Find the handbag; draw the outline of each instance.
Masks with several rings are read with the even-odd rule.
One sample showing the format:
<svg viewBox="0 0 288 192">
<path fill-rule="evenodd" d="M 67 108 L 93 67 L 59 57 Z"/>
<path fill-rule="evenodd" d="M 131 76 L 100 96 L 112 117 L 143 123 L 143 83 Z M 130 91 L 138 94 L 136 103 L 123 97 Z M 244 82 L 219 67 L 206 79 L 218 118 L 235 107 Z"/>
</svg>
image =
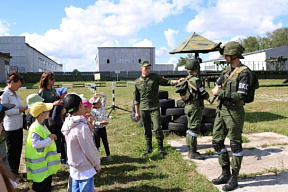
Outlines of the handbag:
<svg viewBox="0 0 288 192">
<path fill-rule="evenodd" d="M 27 130 L 27 121 L 25 112 L 24 111 L 22 115 L 23 121 L 23 129 Z"/>
</svg>

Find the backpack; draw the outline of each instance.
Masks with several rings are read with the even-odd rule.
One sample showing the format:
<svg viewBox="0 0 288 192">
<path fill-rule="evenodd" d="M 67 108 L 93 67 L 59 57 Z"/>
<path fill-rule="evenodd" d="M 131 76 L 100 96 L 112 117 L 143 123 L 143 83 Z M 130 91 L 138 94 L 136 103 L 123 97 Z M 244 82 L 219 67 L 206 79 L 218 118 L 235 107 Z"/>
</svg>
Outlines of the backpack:
<svg viewBox="0 0 288 192">
<path fill-rule="evenodd" d="M 224 83 L 224 87 L 226 87 L 227 82 L 231 79 L 234 74 L 236 74 L 236 78 L 238 78 L 238 76 L 243 70 L 248 68 L 248 69 L 250 72 L 252 80 L 250 80 L 249 89 L 248 87 L 247 95 L 244 100 L 245 103 L 250 103 L 254 101 L 255 94 L 255 90 L 259 88 L 259 84 L 258 77 L 246 66 L 240 66 L 242 67 L 237 67 Z"/>
<path fill-rule="evenodd" d="M 188 80 L 193 76 L 188 77 L 186 78 L 180 83 L 175 86 L 176 88 L 175 93 L 179 93 L 182 100 L 184 101 L 188 101 L 190 98 L 192 94 L 192 90 L 190 90 L 190 87 L 195 90 L 197 90 Z"/>
</svg>

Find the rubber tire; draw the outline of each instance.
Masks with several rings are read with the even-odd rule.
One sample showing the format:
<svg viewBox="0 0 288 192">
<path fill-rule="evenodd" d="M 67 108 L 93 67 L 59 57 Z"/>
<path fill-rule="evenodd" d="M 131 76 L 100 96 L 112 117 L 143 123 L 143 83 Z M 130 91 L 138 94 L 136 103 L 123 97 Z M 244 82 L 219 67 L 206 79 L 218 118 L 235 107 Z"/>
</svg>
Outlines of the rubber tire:
<svg viewBox="0 0 288 192">
<path fill-rule="evenodd" d="M 201 123 L 200 131 L 201 133 L 205 133 L 208 132 L 213 131 L 214 124 L 212 123 Z"/>
<path fill-rule="evenodd" d="M 168 99 L 168 91 L 163 91 L 159 90 L 158 93 L 159 100 L 160 99 Z"/>
<path fill-rule="evenodd" d="M 184 108 L 167 108 L 166 111 L 166 115 L 176 116 L 180 116 L 184 115 Z"/>
<path fill-rule="evenodd" d="M 180 123 L 169 122 L 168 127 L 169 130 L 172 131 L 178 131 L 182 132 L 187 131 L 188 127 L 187 129 L 187 125 Z"/>
<path fill-rule="evenodd" d="M 207 117 L 203 116 L 202 123 L 213 123 L 214 125 L 215 117 Z"/>
<path fill-rule="evenodd" d="M 175 108 L 175 100 L 173 99 L 160 99 L 159 101 L 160 111 L 161 115 L 166 115 L 166 109 L 169 108 Z"/>
<path fill-rule="evenodd" d="M 184 108 L 185 106 L 184 102 L 181 98 L 181 100 L 177 100 L 176 103 L 177 108 Z"/>
<path fill-rule="evenodd" d="M 178 117 L 175 117 L 174 115 L 174 121 L 172 122 L 177 123 L 181 123 L 187 125 L 188 123 L 187 116 L 186 115 L 182 115 Z"/>
<path fill-rule="evenodd" d="M 204 107 L 204 109 L 202 111 L 202 116 L 205 117 L 216 117 L 216 108 L 208 107 Z"/>
</svg>

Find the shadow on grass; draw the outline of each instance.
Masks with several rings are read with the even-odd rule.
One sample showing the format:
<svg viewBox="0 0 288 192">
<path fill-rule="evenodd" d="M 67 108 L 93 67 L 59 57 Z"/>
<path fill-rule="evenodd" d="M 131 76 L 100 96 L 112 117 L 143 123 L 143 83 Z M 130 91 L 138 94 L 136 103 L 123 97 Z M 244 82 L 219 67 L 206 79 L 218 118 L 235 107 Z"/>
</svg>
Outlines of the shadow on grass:
<svg viewBox="0 0 288 192">
<path fill-rule="evenodd" d="M 246 112 L 245 117 L 245 121 L 251 123 L 263 122 L 268 121 L 272 121 L 280 119 L 286 119 L 287 117 L 280 115 L 275 114 L 267 112 Z"/>
<path fill-rule="evenodd" d="M 121 191 L 136 192 L 141 192 L 145 191 L 150 192 L 180 192 L 184 191 L 183 189 L 179 188 L 170 188 L 168 189 L 156 187 L 145 185 L 141 186 L 139 186 L 124 188 L 126 189 L 120 188 L 116 188 L 109 190 L 101 190 L 101 192 L 117 192 Z"/>
</svg>

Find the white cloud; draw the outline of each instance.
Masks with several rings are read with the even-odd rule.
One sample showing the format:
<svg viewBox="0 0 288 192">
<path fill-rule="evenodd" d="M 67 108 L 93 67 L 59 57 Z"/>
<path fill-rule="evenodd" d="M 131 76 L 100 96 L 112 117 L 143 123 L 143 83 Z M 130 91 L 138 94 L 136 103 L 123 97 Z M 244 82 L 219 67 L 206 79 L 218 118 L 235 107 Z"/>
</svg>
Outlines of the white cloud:
<svg viewBox="0 0 288 192">
<path fill-rule="evenodd" d="M 6 23 L 4 20 L 3 22 L 0 18 L 0 35 L 8 35 L 10 25 L 8 24 L 10 23 Z"/>
<path fill-rule="evenodd" d="M 191 4 L 192 0 L 183 0 L 185 1 L 176 0 L 172 2 L 164 0 L 160 0 L 154 1 L 150 0 L 146 1 L 138 0 L 131 1 L 131 0 L 112 1 L 104 0 L 99 0 L 85 9 L 72 6 L 65 8 L 66 17 L 62 19 L 62 22 L 59 29 L 52 29 L 46 32 L 43 36 L 36 34 L 21 34 L 26 36 L 26 40 L 29 44 L 45 54 L 54 58 L 56 62 L 64 61 L 68 61 L 66 70 L 74 70 L 74 64 L 80 67 L 85 59 L 89 61 L 90 58 L 95 58 L 98 46 L 154 46 L 151 40 L 145 39 L 139 42 L 136 34 L 142 29 L 144 29 L 161 22 L 171 14 L 179 14 L 184 7 Z M 89 71 L 95 70 L 93 64 L 84 68 Z M 85 62 L 88 66 L 91 62 Z M 84 69 L 78 68 L 79 72 Z"/>
<path fill-rule="evenodd" d="M 153 47 L 153 45 L 152 41 L 148 40 L 149 39 L 145 39 L 142 41 L 138 42 L 133 45 L 133 47 Z"/>
<path fill-rule="evenodd" d="M 281 15 L 288 15 L 288 0 L 277 0 L 273 1 L 267 0 L 256 0 L 250 1 L 232 0 L 228 1 L 224 0 L 220 0 L 210 6 L 200 9 L 198 15 L 188 23 L 186 30 L 189 32 L 195 31 L 202 34 L 204 37 L 213 39 L 218 38 L 229 37 L 237 35 L 242 35 L 257 34 L 262 35 L 269 31 L 272 31 L 283 26 L 281 22 L 275 23 L 275 18 Z"/>
<path fill-rule="evenodd" d="M 173 57 L 169 58 L 169 59 L 167 63 L 175 65 L 174 66 L 174 68 L 177 66 L 178 60 L 176 57 Z"/>
<path fill-rule="evenodd" d="M 169 50 L 165 47 L 161 47 L 161 48 L 155 51 L 155 54 L 156 58 L 164 58 L 169 56 L 168 51 Z"/>
<path fill-rule="evenodd" d="M 175 48 L 176 47 L 175 34 L 176 36 L 179 32 L 178 30 L 170 29 L 170 28 L 166 31 L 164 31 L 165 36 L 167 41 L 168 46 L 171 48 Z"/>
</svg>

